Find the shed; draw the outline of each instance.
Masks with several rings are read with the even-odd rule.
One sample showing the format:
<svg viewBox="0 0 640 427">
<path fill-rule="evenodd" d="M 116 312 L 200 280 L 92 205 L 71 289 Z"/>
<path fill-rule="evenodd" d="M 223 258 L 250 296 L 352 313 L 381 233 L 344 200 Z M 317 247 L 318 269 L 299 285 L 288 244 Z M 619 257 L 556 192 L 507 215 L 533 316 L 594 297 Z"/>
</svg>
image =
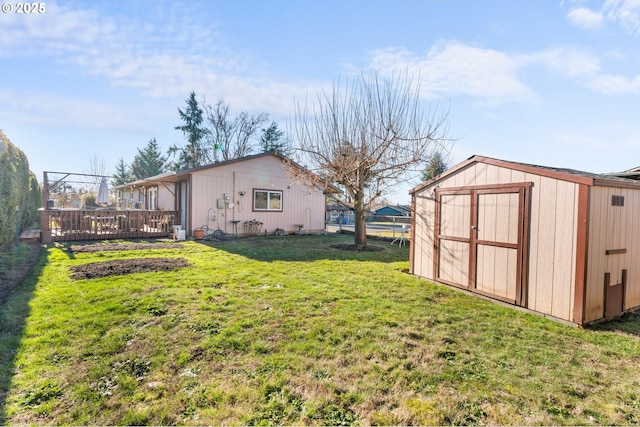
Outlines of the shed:
<svg viewBox="0 0 640 427">
<path fill-rule="evenodd" d="M 506 161 L 482 156 L 473 156 L 436 177 L 411 190 L 413 208 L 410 265 L 412 274 L 463 289 L 579 325 L 617 316 L 623 312 L 640 306 L 640 182 L 613 175 L 606 175 Z"/>
</svg>

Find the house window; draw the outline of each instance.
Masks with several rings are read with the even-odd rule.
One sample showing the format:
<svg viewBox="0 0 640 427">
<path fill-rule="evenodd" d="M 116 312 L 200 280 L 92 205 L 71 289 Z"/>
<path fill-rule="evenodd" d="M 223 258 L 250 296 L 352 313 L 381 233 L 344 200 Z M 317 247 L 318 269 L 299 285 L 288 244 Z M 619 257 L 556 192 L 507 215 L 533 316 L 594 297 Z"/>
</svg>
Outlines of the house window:
<svg viewBox="0 0 640 427">
<path fill-rule="evenodd" d="M 624 196 L 613 195 L 612 198 L 612 206 L 624 206 Z"/>
<path fill-rule="evenodd" d="M 259 190 L 255 189 L 253 195 L 253 211 L 282 211 L 282 197 L 283 193 L 282 191 L 266 190 Z"/>
</svg>

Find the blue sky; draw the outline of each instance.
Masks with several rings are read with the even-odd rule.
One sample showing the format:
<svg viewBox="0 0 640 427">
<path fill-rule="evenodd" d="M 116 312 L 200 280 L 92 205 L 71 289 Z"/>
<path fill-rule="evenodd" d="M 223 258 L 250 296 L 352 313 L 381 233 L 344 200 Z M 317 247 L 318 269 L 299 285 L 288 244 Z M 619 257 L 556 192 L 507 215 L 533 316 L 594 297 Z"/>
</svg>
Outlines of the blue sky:
<svg viewBox="0 0 640 427">
<path fill-rule="evenodd" d="M 373 70 L 383 77 L 400 70 L 419 76 L 424 109 L 443 107 L 449 109 L 450 136 L 456 138 L 449 161 L 454 164 L 476 154 L 516 161 L 596 172 L 622 171 L 640 165 L 640 2 L 636 0 L 574 1 L 374 1 L 134 1 L 46 1 L 44 14 L 0 13 L 0 128 L 28 157 L 31 168 L 41 180 L 43 170 L 88 172 L 91 159 L 99 159 L 111 172 L 121 156 L 128 163 L 154 137 L 163 149 L 183 142 L 177 108 L 183 108 L 191 90 L 213 103 L 222 96 L 235 112 L 267 113 L 285 129 L 296 102 L 331 88 L 333 81 Z M 388 198 L 393 202 L 407 203 L 407 184 Z"/>
</svg>

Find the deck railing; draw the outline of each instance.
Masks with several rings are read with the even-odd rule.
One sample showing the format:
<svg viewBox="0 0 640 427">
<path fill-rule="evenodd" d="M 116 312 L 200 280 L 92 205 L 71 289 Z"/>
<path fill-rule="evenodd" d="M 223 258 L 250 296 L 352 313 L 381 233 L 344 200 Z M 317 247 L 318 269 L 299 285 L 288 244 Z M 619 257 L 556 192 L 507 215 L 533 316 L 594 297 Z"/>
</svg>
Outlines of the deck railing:
<svg viewBox="0 0 640 427">
<path fill-rule="evenodd" d="M 93 240 L 131 238 L 166 237 L 173 231 L 173 225 L 180 225 L 180 216 L 178 211 L 142 210 L 107 210 L 44 209 L 40 210 L 41 218 L 41 238 L 43 243 L 48 243 L 52 241 Z"/>
</svg>

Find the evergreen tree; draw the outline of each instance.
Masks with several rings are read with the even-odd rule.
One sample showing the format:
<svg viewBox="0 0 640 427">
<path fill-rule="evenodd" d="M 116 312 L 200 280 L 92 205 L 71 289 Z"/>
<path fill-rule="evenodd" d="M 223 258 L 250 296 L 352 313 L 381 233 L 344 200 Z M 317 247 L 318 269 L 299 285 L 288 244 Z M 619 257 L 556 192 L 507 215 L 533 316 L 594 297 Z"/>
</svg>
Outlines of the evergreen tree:
<svg viewBox="0 0 640 427">
<path fill-rule="evenodd" d="M 166 172 L 166 167 L 167 157 L 163 156 L 159 146 L 155 138 L 152 138 L 142 150 L 138 148 L 138 154 L 135 156 L 130 168 L 130 171 L 134 179 L 141 179 L 150 177 Z"/>
<path fill-rule="evenodd" d="M 430 157 L 426 167 L 422 174 L 423 181 L 427 181 L 433 178 L 442 173 L 448 169 L 448 165 L 447 165 L 441 152 L 436 150 Z"/>
<path fill-rule="evenodd" d="M 112 186 L 122 185 L 132 181 L 133 179 L 131 172 L 130 167 L 125 163 L 123 158 L 120 158 L 116 166 L 116 171 L 113 175 Z"/>
<path fill-rule="evenodd" d="M 207 129 L 202 126 L 203 122 L 203 111 L 197 102 L 195 92 L 191 92 L 187 101 L 187 108 L 183 111 L 178 109 L 180 117 L 185 125 L 175 127 L 176 130 L 181 130 L 187 139 L 187 144 L 184 148 L 173 145 L 169 148 L 169 155 L 178 155 L 178 159 L 173 164 L 174 170 L 181 170 L 188 169 L 200 166 L 206 163 L 206 154 L 203 145 L 203 140 L 207 134 Z"/>
<path fill-rule="evenodd" d="M 287 142 L 284 138 L 284 132 L 278 128 L 277 122 L 273 121 L 269 127 L 265 129 L 262 129 L 262 135 L 260 141 L 261 147 L 263 152 L 277 152 L 283 155 L 287 156 L 289 151 Z"/>
</svg>

